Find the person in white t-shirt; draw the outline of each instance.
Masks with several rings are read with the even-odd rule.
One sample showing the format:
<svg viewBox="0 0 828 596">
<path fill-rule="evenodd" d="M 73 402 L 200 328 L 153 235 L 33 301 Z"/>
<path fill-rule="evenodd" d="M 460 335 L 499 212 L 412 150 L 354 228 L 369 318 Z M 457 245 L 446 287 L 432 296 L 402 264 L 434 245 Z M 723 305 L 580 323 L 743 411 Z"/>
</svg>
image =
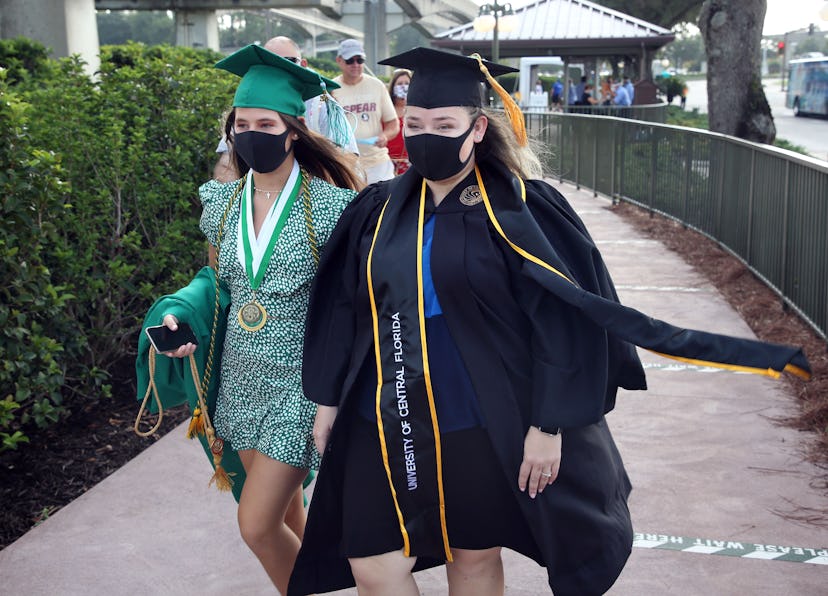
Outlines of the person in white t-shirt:
<svg viewBox="0 0 828 596">
<path fill-rule="evenodd" d="M 399 121 L 392 101 L 383 82 L 377 78 L 364 73 L 365 52 L 362 43 L 355 39 L 346 39 L 340 43 L 336 60 L 343 74 L 333 79 L 342 86 L 331 93 L 347 112 L 356 117 L 355 135 L 357 139 L 360 154 L 358 164 L 365 174 L 367 184 L 394 178 L 394 165 L 388 153 L 387 142 L 399 133 Z"/>
</svg>

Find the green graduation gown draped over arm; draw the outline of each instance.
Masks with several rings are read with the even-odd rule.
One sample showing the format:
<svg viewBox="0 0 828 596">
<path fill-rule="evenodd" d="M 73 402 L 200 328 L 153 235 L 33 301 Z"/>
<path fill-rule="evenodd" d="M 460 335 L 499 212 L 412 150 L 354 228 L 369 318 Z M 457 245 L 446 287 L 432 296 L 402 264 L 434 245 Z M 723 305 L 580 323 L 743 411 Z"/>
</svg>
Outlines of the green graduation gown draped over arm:
<svg viewBox="0 0 828 596">
<path fill-rule="evenodd" d="M 207 360 L 215 311 L 215 270 L 205 266 L 199 271 L 190 284 L 173 294 L 161 297 L 151 306 L 144 320 L 139 338 L 136 363 L 137 395 L 139 400 L 143 399 L 149 385 L 149 353 L 151 345 L 144 331 L 148 326 L 161 325 L 165 315 L 172 314 L 181 322 L 187 322 L 192 328 L 199 344 L 194 355 L 200 378 L 203 378 Z M 169 409 L 186 403 L 191 412 L 198 406 L 198 398 L 187 358 L 171 358 L 157 354 L 155 361 L 155 371 L 154 380 L 163 409 Z M 223 284 L 219 284 L 219 308 L 213 352 L 211 382 L 205 397 L 210 417 L 214 415 L 219 383 L 219 375 L 227 316 L 230 303 L 230 295 Z M 238 502 L 245 476 L 238 454 L 226 443 L 221 463 L 233 480 L 233 495 Z M 205 435 L 201 434 L 199 439 L 212 465 L 213 460 Z M 155 401 L 150 398 L 150 411 L 158 411 Z"/>
</svg>

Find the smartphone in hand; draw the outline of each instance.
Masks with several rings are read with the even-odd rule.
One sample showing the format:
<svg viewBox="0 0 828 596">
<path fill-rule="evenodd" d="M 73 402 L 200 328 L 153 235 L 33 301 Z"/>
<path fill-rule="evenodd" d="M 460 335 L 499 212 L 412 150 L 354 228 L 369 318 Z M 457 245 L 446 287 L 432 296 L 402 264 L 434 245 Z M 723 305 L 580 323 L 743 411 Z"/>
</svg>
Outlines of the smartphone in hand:
<svg viewBox="0 0 828 596">
<path fill-rule="evenodd" d="M 183 345 L 189 343 L 198 344 L 197 340 L 191 327 L 186 323 L 179 322 L 177 331 L 173 331 L 164 325 L 146 327 L 145 331 L 151 343 L 159 353 L 173 351 Z"/>
</svg>

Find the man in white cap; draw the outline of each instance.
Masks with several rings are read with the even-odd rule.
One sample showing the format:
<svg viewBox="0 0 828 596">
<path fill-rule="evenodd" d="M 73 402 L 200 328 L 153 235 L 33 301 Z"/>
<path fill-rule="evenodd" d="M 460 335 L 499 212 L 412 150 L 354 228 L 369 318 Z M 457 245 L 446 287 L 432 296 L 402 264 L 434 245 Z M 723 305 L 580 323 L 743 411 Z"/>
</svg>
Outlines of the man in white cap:
<svg viewBox="0 0 828 596">
<path fill-rule="evenodd" d="M 360 155 L 358 162 L 365 175 L 367 184 L 394 178 L 394 165 L 388 154 L 387 142 L 399 133 L 399 121 L 392 101 L 384 83 L 375 77 L 364 73 L 365 53 L 362 43 L 355 39 L 346 39 L 340 43 L 336 60 L 343 74 L 333 79 L 342 87 L 332 92 L 335 98 L 346 111 L 356 117 L 355 135 L 359 146 Z"/>
</svg>

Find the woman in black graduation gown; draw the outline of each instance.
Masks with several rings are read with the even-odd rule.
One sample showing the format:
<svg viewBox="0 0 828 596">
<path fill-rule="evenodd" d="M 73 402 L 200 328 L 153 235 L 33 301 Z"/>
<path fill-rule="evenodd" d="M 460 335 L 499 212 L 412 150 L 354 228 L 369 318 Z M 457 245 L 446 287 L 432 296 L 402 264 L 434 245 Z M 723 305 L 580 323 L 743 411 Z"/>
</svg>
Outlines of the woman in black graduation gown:
<svg viewBox="0 0 828 596">
<path fill-rule="evenodd" d="M 685 359 L 775 374 L 787 368 L 807 375 L 807 363 L 799 350 L 676 328 L 620 305 L 601 257 L 580 219 L 557 191 L 538 179 L 538 162 L 526 148 L 522 114 L 491 76 L 515 70 L 475 59 L 419 48 L 380 62 L 413 70 L 403 131 L 412 169 L 396 179 L 367 187 L 345 211 L 325 251 L 312 295 L 306 330 L 303 379 L 306 395 L 320 405 L 313 434 L 323 458 L 310 508 L 304 541 L 291 580 L 289 594 L 320 593 L 356 584 L 361 594 L 420 594 L 410 572 L 445 562 L 450 594 L 503 594 L 502 547 L 512 548 L 545 566 L 554 594 L 602 594 L 614 583 L 631 551 L 632 529 L 626 501 L 631 486 L 603 415 L 613 408 L 617 388 L 645 389 L 644 375 L 633 344 Z M 503 99 L 511 126 L 482 109 L 480 82 L 487 80 Z"/>
</svg>

